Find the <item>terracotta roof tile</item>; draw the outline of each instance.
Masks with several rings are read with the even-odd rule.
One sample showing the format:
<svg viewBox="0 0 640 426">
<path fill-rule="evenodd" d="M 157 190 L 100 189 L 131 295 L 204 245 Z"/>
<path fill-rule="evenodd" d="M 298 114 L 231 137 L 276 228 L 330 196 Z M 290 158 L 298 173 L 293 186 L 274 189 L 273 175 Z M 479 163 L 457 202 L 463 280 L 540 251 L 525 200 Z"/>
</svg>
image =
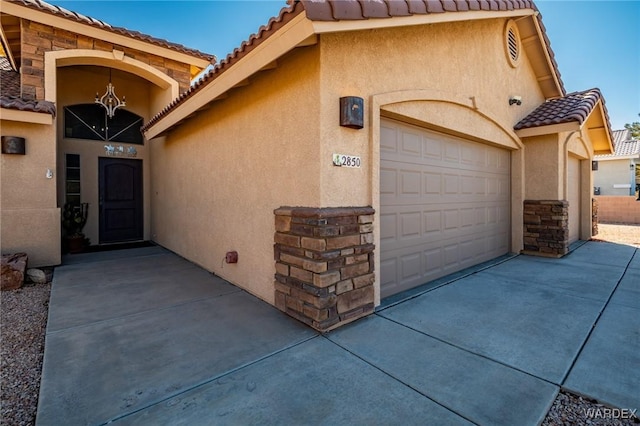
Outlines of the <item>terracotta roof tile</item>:
<svg viewBox="0 0 640 426">
<path fill-rule="evenodd" d="M 56 116 L 56 108 L 54 103 L 47 101 L 25 100 L 18 97 L 0 95 L 0 108 L 24 111 L 43 113 L 51 114 L 52 116 Z"/>
<path fill-rule="evenodd" d="M 20 97 L 20 74 L 14 71 L 2 69 L 0 72 L 0 95 L 3 96 Z"/>
<path fill-rule="evenodd" d="M 99 20 L 74 12 L 70 11 L 59 6 L 52 5 L 41 0 L 3 0 L 33 9 L 45 12 L 50 14 L 105 30 L 110 32 L 128 37 L 152 44 L 209 61 L 214 63 L 216 59 L 214 55 L 201 52 L 197 50 L 186 47 L 180 44 L 170 42 L 166 40 L 153 37 L 139 32 L 126 29 L 126 28 L 113 26 L 103 21 Z"/>
<path fill-rule="evenodd" d="M 600 99 L 604 102 L 598 88 L 579 92 L 575 92 L 567 95 L 561 98 L 552 99 L 545 102 L 518 123 L 513 129 L 519 130 L 529 128 L 572 122 L 577 122 L 582 125 Z"/>
<path fill-rule="evenodd" d="M 12 67 L 10 62 L 8 58 L 4 57 L 0 57 L 0 70 L 12 70 Z"/>
<path fill-rule="evenodd" d="M 391 16 L 388 9 L 387 5 L 381 0 L 366 0 L 360 2 L 362 9 L 362 16 L 365 18 L 387 18 Z M 396 3 L 402 3 L 401 1 Z"/>
</svg>

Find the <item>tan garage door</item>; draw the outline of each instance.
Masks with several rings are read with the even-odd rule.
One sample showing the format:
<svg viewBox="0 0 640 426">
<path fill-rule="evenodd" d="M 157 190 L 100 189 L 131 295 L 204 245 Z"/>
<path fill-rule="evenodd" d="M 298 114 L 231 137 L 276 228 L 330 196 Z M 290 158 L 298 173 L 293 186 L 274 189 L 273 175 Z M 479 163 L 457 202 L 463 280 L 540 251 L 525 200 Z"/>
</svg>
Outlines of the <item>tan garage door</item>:
<svg viewBox="0 0 640 426">
<path fill-rule="evenodd" d="M 569 213 L 568 228 L 569 226 L 569 244 L 579 240 L 580 228 L 580 179 L 581 175 L 580 170 L 580 160 L 573 157 L 568 157 L 568 191 Z"/>
<path fill-rule="evenodd" d="M 510 228 L 510 152 L 506 150 L 445 135 L 395 121 L 383 119 L 381 123 L 380 173 L 381 279 L 381 294 L 383 298 L 502 255 L 509 251 Z"/>
</svg>

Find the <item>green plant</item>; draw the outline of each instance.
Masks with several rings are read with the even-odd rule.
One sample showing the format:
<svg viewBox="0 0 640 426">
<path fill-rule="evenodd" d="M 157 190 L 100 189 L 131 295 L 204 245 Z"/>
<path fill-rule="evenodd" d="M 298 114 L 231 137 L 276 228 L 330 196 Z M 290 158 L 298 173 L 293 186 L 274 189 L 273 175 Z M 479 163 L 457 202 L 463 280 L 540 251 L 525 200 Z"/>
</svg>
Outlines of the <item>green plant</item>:
<svg viewBox="0 0 640 426">
<path fill-rule="evenodd" d="M 62 216 L 62 224 L 68 237 L 84 237 L 82 230 L 86 224 L 88 212 L 88 203 L 81 203 L 79 204 L 65 203 Z"/>
</svg>

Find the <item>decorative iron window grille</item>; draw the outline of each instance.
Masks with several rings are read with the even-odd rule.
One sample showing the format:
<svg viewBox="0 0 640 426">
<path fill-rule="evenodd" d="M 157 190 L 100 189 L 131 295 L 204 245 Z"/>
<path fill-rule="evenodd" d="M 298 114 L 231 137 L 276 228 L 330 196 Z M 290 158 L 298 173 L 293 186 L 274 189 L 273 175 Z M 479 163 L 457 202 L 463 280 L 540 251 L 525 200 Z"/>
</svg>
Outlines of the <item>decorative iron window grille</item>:
<svg viewBox="0 0 640 426">
<path fill-rule="evenodd" d="M 143 145 L 144 141 L 141 130 L 143 118 L 129 111 L 121 109 L 117 111 L 113 118 L 109 118 L 106 111 L 102 106 L 95 104 L 78 104 L 64 107 L 64 119 L 65 137 L 69 138 L 95 140 L 109 142 L 118 142 Z"/>
</svg>

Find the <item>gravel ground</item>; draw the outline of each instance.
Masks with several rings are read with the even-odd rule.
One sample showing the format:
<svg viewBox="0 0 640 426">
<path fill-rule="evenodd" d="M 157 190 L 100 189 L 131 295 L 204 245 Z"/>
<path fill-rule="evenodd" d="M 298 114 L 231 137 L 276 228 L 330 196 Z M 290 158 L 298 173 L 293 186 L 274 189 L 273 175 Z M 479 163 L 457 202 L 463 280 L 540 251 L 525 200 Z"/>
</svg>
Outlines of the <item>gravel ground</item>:
<svg viewBox="0 0 640 426">
<path fill-rule="evenodd" d="M 597 241 L 606 241 L 629 245 L 640 248 L 640 225 L 624 224 L 606 224 L 598 223 L 598 234 L 591 239 Z"/>
<path fill-rule="evenodd" d="M 35 421 L 43 356 L 49 297 L 51 286 L 50 282 L 46 284 L 26 284 L 22 289 L 1 292 L 1 316 L 0 343 L 1 349 L 1 392 L 0 425 L 33 425 Z M 563 426 L 584 425 L 617 426 L 630 425 L 637 426 L 640 422 L 639 418 L 629 419 L 596 418 L 608 414 L 607 407 L 590 400 L 562 391 L 557 397 L 542 424 L 544 426 Z M 599 224 L 599 234 L 593 240 L 614 242 L 640 247 L 640 225 Z M 52 271 L 48 270 L 48 276 L 52 277 Z"/>
<path fill-rule="evenodd" d="M 50 282 L 45 284 L 25 284 L 21 289 L 0 292 L 0 357 L 1 375 L 0 382 L 1 390 L 0 425 L 34 425 L 39 392 L 49 300 L 51 286 Z"/>
</svg>

